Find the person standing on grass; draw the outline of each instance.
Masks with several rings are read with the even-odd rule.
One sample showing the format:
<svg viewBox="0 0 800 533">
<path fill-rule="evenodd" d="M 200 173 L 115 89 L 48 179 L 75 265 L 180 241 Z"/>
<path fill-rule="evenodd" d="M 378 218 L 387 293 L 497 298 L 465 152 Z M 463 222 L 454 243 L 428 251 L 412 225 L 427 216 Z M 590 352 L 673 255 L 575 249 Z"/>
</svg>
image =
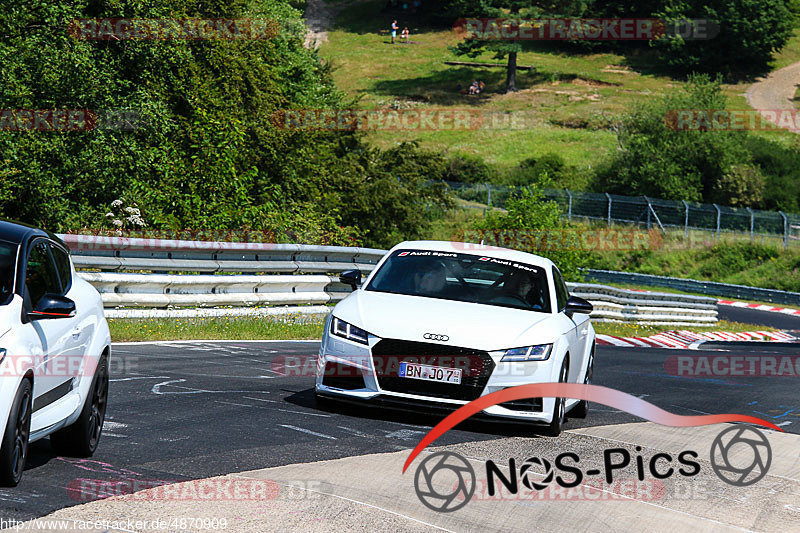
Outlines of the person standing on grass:
<svg viewBox="0 0 800 533">
<path fill-rule="evenodd" d="M 399 27 L 396 20 L 394 20 L 391 25 L 391 44 L 394 44 L 397 33 L 398 27 Z"/>
</svg>

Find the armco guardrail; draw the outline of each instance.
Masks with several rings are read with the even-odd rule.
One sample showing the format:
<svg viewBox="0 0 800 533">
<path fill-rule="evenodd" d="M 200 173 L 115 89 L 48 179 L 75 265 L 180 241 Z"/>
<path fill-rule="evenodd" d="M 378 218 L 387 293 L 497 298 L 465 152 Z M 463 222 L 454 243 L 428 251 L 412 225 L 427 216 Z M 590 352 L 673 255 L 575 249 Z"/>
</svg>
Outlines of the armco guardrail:
<svg viewBox="0 0 800 533">
<path fill-rule="evenodd" d="M 602 285 L 579 283 L 567 283 L 571 294 L 589 300 L 595 306 L 591 316 L 595 322 L 633 322 L 656 325 L 712 325 L 718 321 L 716 299 L 702 296 L 682 295 L 664 293 L 635 291 Z"/>
<path fill-rule="evenodd" d="M 386 251 L 367 248 L 302 245 L 298 244 L 248 243 L 149 239 L 67 234 L 59 235 L 70 248 L 77 268 L 117 271 L 245 272 L 312 273 L 339 272 L 355 268 L 370 271 Z"/>
<path fill-rule="evenodd" d="M 327 275 L 354 267 L 369 272 L 386 252 L 374 249 L 285 244 L 206 242 L 63 235 L 63 239 L 73 251 L 73 260 L 77 268 L 100 270 L 79 273 L 100 291 L 110 317 L 159 317 L 277 315 L 295 311 L 302 315 L 320 314 L 323 305 L 341 300 L 349 290 L 334 276 Z M 594 319 L 601 321 L 632 321 L 657 324 L 712 324 L 717 321 L 715 299 L 694 296 L 641 292 L 588 284 L 569 284 L 573 293 L 588 299 L 595 305 Z M 258 272 L 262 274 L 222 274 L 225 272 Z M 119 272 L 125 270 L 148 271 L 153 273 Z M 204 274 L 182 274 L 185 272 L 204 272 Z M 222 306 L 233 306 L 233 309 L 218 309 Z M 302 306 L 288 309 L 276 306 Z M 311 272 L 300 275 L 286 273 Z"/>
<path fill-rule="evenodd" d="M 661 287 L 684 291 L 717 296 L 734 299 L 753 300 L 792 305 L 800 305 L 800 293 L 791 292 L 738 285 L 688 279 L 676 278 L 652 275 L 602 270 L 584 269 L 586 279 L 602 282 L 620 283 Z"/>
</svg>

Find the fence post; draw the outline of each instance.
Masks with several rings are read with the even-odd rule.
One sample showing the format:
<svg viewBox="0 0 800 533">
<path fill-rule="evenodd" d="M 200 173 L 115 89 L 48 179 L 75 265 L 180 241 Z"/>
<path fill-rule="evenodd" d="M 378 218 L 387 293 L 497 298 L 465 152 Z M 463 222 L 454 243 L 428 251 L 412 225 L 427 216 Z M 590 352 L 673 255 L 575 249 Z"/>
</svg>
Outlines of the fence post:
<svg viewBox="0 0 800 533">
<path fill-rule="evenodd" d="M 611 215 L 612 203 L 612 199 L 609 193 L 605 193 L 606 196 L 608 200 L 607 224 L 607 225 L 611 227 Z"/>
<path fill-rule="evenodd" d="M 748 207 L 747 208 L 747 209 L 750 214 L 750 237 L 751 245 L 754 241 L 754 213 L 752 209 Z"/>
<path fill-rule="evenodd" d="M 647 204 L 647 227 L 648 231 L 650 230 L 651 226 L 651 215 L 652 207 L 650 202 L 647 196 L 643 196 Z"/>
<path fill-rule="evenodd" d="M 569 189 L 565 189 L 566 192 L 568 196 L 568 219 L 571 223 L 572 209 L 572 204 L 573 200 L 572 195 Z"/>
<path fill-rule="evenodd" d="M 788 236 L 789 236 L 788 232 L 789 228 L 788 219 L 786 215 L 781 211 L 777 212 L 780 214 L 783 219 L 784 226 L 783 245 L 784 249 L 788 249 Z"/>
<path fill-rule="evenodd" d="M 491 189 L 489 183 L 485 183 L 487 190 L 487 204 L 490 208 L 492 206 Z"/>
<path fill-rule="evenodd" d="M 683 203 L 685 207 L 685 224 L 684 229 L 685 229 L 684 233 L 685 239 L 688 239 L 689 231 L 688 233 L 689 212 L 689 207 L 688 203 L 684 200 L 682 200 Z"/>
<path fill-rule="evenodd" d="M 716 237 L 717 241 L 719 239 L 720 229 L 721 215 L 721 211 L 718 205 L 716 204 L 712 204 L 714 208 L 715 208 L 717 213 L 716 224 Z"/>
</svg>

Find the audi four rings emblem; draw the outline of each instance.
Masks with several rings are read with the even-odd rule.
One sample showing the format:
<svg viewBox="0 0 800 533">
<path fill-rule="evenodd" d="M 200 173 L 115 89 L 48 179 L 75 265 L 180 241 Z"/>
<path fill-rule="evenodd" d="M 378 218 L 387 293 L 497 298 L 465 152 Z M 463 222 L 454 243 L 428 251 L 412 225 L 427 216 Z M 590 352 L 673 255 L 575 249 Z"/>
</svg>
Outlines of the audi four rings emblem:
<svg viewBox="0 0 800 533">
<path fill-rule="evenodd" d="M 430 340 L 441 341 L 447 341 L 449 340 L 449 336 L 441 334 L 427 333 L 423 334 L 423 338 Z"/>
</svg>

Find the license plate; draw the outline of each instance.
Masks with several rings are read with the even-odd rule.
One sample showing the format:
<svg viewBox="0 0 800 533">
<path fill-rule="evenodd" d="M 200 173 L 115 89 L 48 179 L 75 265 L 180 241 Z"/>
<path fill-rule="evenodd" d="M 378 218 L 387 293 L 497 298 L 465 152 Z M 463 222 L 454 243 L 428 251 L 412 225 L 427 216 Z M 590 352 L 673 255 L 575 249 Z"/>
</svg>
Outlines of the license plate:
<svg viewBox="0 0 800 533">
<path fill-rule="evenodd" d="M 458 369 L 410 363 L 400 363 L 399 368 L 399 376 L 407 378 L 423 380 L 456 384 L 461 384 L 462 370 Z"/>
</svg>

